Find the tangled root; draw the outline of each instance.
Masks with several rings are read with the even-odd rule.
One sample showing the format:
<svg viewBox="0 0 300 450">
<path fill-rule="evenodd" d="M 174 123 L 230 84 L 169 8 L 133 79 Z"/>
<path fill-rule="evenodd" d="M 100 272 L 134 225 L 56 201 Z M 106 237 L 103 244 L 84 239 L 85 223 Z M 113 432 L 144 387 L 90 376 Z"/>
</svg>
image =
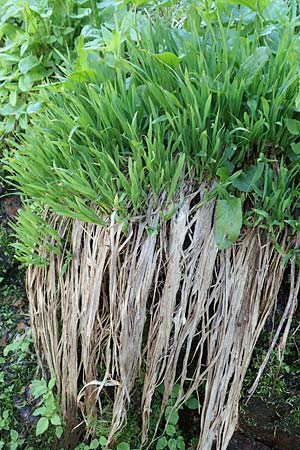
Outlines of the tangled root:
<svg viewBox="0 0 300 450">
<path fill-rule="evenodd" d="M 225 450 L 236 427 L 241 386 L 256 342 L 277 296 L 284 272 L 281 257 L 274 249 L 265 232 L 261 230 L 246 230 L 237 243 L 224 251 L 217 250 L 214 237 L 214 216 L 215 202 L 211 201 L 199 207 L 194 206 L 196 195 L 188 195 L 184 200 L 174 216 L 166 222 L 161 220 L 161 215 L 150 208 L 144 220 L 130 222 L 125 232 L 123 223 L 116 223 L 114 214 L 110 224 L 105 227 L 52 216 L 49 220 L 66 243 L 65 250 L 61 256 L 51 255 L 50 265 L 46 267 L 31 266 L 26 275 L 34 339 L 41 366 L 46 362 L 52 377 L 56 380 L 61 399 L 61 408 L 69 430 L 78 425 L 80 414 L 87 420 L 91 417 L 101 416 L 104 392 L 109 390 L 113 399 L 113 408 L 109 442 L 123 425 L 136 381 L 142 370 L 144 379 L 141 407 L 142 424 L 141 443 L 147 440 L 152 400 L 156 388 L 163 383 L 164 390 L 161 412 L 162 416 L 176 382 L 180 386 L 175 406 L 176 409 L 204 384 L 204 398 L 200 408 L 201 420 L 198 450 Z M 288 245 L 284 234 L 281 244 L 285 249 Z"/>
</svg>

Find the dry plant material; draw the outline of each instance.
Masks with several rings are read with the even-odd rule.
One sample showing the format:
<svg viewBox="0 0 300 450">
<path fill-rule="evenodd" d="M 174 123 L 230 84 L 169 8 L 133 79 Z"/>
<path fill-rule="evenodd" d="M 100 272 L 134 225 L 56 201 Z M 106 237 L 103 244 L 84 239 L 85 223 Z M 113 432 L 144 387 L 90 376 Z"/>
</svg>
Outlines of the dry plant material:
<svg viewBox="0 0 300 450">
<path fill-rule="evenodd" d="M 242 384 L 254 346 L 277 296 L 284 270 L 281 259 L 262 230 L 248 230 L 235 245 L 223 251 L 217 250 L 214 237 L 214 218 L 215 200 L 198 207 L 193 206 L 195 195 L 186 195 L 177 212 L 169 221 L 163 222 L 160 215 L 149 208 L 147 217 L 139 222 L 130 222 L 126 234 L 112 214 L 110 226 L 105 227 L 52 216 L 49 220 L 66 244 L 65 252 L 62 256 L 52 255 L 49 267 L 31 266 L 28 271 L 27 282 L 34 339 L 41 363 L 45 360 L 61 394 L 62 410 L 70 430 L 79 423 L 81 415 L 73 413 L 79 408 L 85 420 L 101 415 L 103 397 L 108 391 L 113 399 L 113 407 L 110 441 L 126 420 L 126 411 L 138 376 L 143 370 L 144 382 L 141 409 L 143 424 L 141 441 L 146 443 L 154 391 L 161 383 L 165 386 L 161 415 L 176 382 L 181 385 L 175 407 L 184 403 L 201 385 L 205 385 L 204 401 L 201 407 L 201 423 L 198 450 L 225 450 L 237 424 L 239 399 Z M 284 235 L 281 244 L 283 248 L 288 248 Z"/>
</svg>

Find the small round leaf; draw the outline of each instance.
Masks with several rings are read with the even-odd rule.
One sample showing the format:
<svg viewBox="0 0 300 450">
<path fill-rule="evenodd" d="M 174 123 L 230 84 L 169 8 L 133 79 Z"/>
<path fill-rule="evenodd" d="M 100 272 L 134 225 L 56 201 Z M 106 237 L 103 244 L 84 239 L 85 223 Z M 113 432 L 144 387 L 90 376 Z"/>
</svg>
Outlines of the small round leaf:
<svg viewBox="0 0 300 450">
<path fill-rule="evenodd" d="M 106 440 L 105 436 L 101 436 L 100 439 L 100 444 L 101 446 L 105 446 L 107 442 L 107 438 Z"/>
<path fill-rule="evenodd" d="M 176 450 L 177 446 L 177 440 L 175 439 L 170 439 L 168 442 L 168 448 L 171 450 Z"/>
<path fill-rule="evenodd" d="M 129 444 L 125 442 L 122 442 L 118 444 L 117 449 L 118 450 L 130 450 L 130 446 Z"/>
<path fill-rule="evenodd" d="M 174 426 L 174 425 L 169 424 L 166 428 L 166 434 L 169 436 L 173 436 L 171 435 L 175 434 L 176 430 Z"/>
<path fill-rule="evenodd" d="M 166 438 L 167 437 L 161 437 L 157 442 L 156 446 L 156 450 L 161 450 L 166 448 L 168 444 L 168 442 Z"/>
<path fill-rule="evenodd" d="M 192 397 L 187 400 L 186 405 L 189 409 L 194 410 L 198 409 L 199 404 L 197 399 L 194 397 Z"/>
<path fill-rule="evenodd" d="M 45 417 L 41 417 L 37 423 L 36 432 L 36 436 L 38 436 L 42 434 L 48 429 L 49 425 L 49 420 Z"/>
<path fill-rule="evenodd" d="M 55 436 L 56 435 L 59 440 L 63 434 L 63 427 L 61 426 L 56 426 L 55 432 Z"/>
<path fill-rule="evenodd" d="M 61 420 L 58 414 L 56 414 L 52 416 L 50 420 L 52 424 L 53 425 L 57 426 L 61 425 Z"/>
</svg>

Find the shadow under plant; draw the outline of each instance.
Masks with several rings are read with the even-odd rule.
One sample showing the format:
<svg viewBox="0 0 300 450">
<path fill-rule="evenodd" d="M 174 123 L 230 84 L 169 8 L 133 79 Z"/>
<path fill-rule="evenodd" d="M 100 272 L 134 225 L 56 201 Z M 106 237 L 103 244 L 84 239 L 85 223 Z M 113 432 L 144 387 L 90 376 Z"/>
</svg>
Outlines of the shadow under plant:
<svg viewBox="0 0 300 450">
<path fill-rule="evenodd" d="M 246 405 L 247 392 L 255 378 L 273 337 L 283 312 L 289 293 L 289 280 L 286 276 L 279 295 L 277 308 L 273 316 L 269 320 L 254 352 L 251 364 L 244 385 L 244 391 L 240 414 L 240 429 L 249 436 L 253 437 L 274 449 L 285 450 L 300 448 L 300 387 L 299 383 L 300 367 L 300 311 L 298 306 L 293 322 L 282 363 L 280 361 L 278 350 L 275 350 L 253 398 Z"/>
<path fill-rule="evenodd" d="M 24 285 L 25 272 L 14 258 L 14 252 L 12 247 L 13 235 L 9 224 L 14 218 L 20 206 L 20 199 L 6 190 L 6 186 L 2 184 L 1 189 L 2 198 L 0 204 L 0 449 L 4 448 L 9 450 L 22 449 L 31 450 L 40 448 L 47 443 L 48 448 L 53 448 L 54 441 L 53 432 L 44 435 L 40 438 L 37 434 L 36 426 L 39 418 L 34 415 L 34 411 L 40 401 L 34 398 L 31 384 L 33 379 L 38 376 L 37 363 L 32 343 L 27 301 Z"/>
</svg>

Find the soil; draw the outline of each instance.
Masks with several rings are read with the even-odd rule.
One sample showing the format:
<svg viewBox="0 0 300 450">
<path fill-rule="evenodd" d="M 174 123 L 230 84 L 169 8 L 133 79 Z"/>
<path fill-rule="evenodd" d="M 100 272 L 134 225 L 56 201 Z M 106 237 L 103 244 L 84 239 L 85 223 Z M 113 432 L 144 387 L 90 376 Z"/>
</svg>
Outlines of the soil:
<svg viewBox="0 0 300 450">
<path fill-rule="evenodd" d="M 296 424 L 285 419 L 290 417 L 292 413 L 292 408 L 288 403 L 284 405 L 278 404 L 267 403 L 260 399 L 254 397 L 249 404 L 246 409 L 240 417 L 240 430 L 253 436 L 261 442 L 275 450 L 293 450 L 300 449 L 300 424 Z"/>
<path fill-rule="evenodd" d="M 296 324 L 293 341 L 295 343 L 289 344 L 289 348 L 284 360 L 287 365 L 289 370 L 282 375 L 284 382 L 284 389 L 279 394 L 275 392 L 271 395 L 264 394 L 263 398 L 256 394 L 247 405 L 243 405 L 239 420 L 239 430 L 235 433 L 227 450 L 296 450 L 300 449 L 300 403 L 299 374 L 300 370 L 298 366 L 299 362 L 298 334 L 295 334 L 299 327 L 300 311 L 300 300 L 299 302 L 294 321 Z M 276 322 L 281 316 L 284 310 L 289 294 L 289 274 L 287 270 L 280 291 L 275 315 L 267 320 L 265 330 L 270 333 L 276 326 Z M 260 338 L 256 351 L 260 351 L 263 355 L 268 347 L 268 343 L 263 342 Z"/>
<path fill-rule="evenodd" d="M 2 209 L 4 214 L 9 218 L 15 218 L 17 215 L 18 211 L 21 207 L 21 201 L 19 197 L 15 195 L 11 196 L 9 196 L 2 199 Z"/>
<path fill-rule="evenodd" d="M 236 432 L 233 437 L 231 441 L 227 450 L 271 450 L 271 448 L 255 440 L 248 437 L 244 434 L 240 432 Z"/>
</svg>

